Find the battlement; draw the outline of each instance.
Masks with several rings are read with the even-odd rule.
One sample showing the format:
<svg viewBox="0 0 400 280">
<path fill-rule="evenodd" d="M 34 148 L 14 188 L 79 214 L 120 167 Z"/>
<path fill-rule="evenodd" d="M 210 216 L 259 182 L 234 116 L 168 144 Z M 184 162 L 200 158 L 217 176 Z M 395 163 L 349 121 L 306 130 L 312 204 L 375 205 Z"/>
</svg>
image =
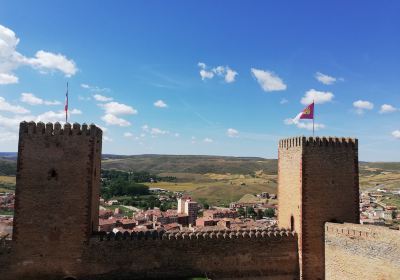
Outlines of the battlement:
<svg viewBox="0 0 400 280">
<path fill-rule="evenodd" d="M 36 122 L 24 122 L 26 121 L 20 123 L 20 135 L 28 134 L 29 135 L 33 134 L 50 136 L 59 135 L 77 135 L 90 136 L 95 137 L 93 136 L 101 137 L 102 131 L 100 128 L 93 124 L 89 125 L 89 126 L 85 123 L 81 125 L 77 123 L 69 124 L 71 123 L 66 123 L 62 126 L 59 122 L 53 123 L 48 123 L 44 124 L 43 122 L 34 123 Z"/>
<path fill-rule="evenodd" d="M 295 137 L 283 139 L 279 141 L 279 148 L 284 148 L 288 149 L 293 147 L 310 146 L 334 146 L 332 147 L 348 146 L 357 147 L 358 143 L 358 139 L 354 138 L 348 138 L 341 137 L 343 138 L 335 137 L 309 137 L 301 136 L 299 137 Z"/>
<path fill-rule="evenodd" d="M 205 231 L 183 232 L 148 231 L 144 232 L 134 232 L 130 233 L 126 231 L 125 233 L 117 232 L 119 233 L 108 232 L 110 233 L 102 232 L 98 232 L 92 236 L 92 239 L 100 241 L 125 240 L 185 240 L 228 239 L 275 239 L 282 240 L 283 238 L 288 239 L 297 239 L 297 234 L 286 229 L 269 228 L 265 230 L 252 230 L 248 229 L 244 230 L 209 230 Z"/>
</svg>

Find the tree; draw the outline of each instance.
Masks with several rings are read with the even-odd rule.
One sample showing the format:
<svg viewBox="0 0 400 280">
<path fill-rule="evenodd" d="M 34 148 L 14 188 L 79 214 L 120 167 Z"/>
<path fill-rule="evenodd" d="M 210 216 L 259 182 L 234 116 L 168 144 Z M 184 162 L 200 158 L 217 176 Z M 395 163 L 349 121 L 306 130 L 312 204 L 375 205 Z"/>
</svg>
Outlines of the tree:
<svg viewBox="0 0 400 280">
<path fill-rule="evenodd" d="M 273 208 L 268 208 L 264 211 L 264 215 L 267 217 L 271 218 L 275 216 L 275 209 Z"/>
<path fill-rule="evenodd" d="M 241 216 L 245 216 L 245 212 L 243 208 L 241 207 L 237 209 L 237 211 L 240 217 Z"/>
<path fill-rule="evenodd" d="M 209 209 L 210 208 L 209 204 L 205 203 L 203 203 L 203 208 L 205 209 Z"/>
<path fill-rule="evenodd" d="M 250 216 L 255 216 L 256 214 L 256 213 L 253 207 L 248 207 L 247 210 L 247 215 Z"/>
</svg>

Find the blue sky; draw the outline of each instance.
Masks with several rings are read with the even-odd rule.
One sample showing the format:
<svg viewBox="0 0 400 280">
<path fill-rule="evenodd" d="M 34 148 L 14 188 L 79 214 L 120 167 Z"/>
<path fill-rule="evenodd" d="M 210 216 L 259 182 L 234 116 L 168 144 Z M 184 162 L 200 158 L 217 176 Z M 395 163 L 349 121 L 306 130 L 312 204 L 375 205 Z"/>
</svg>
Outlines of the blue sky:
<svg viewBox="0 0 400 280">
<path fill-rule="evenodd" d="M 205 154 L 245 156 L 277 157 L 277 139 L 298 135 L 312 136 L 311 121 L 292 122 L 294 118 L 313 98 L 316 102 L 317 135 L 359 137 L 361 160 L 376 161 L 398 161 L 400 157 L 400 35 L 400 4 L 393 1 L 337 1 L 330 3 L 318 1 L 252 1 L 251 5 L 242 1 L 91 1 L 6 1 L 2 0 L 0 13 L 0 151 L 17 151 L 17 123 L 22 120 L 62 121 L 66 82 L 70 84 L 70 122 L 95 123 L 104 128 L 103 151 L 107 153 L 130 154 L 156 153 L 169 154 Z"/>
</svg>

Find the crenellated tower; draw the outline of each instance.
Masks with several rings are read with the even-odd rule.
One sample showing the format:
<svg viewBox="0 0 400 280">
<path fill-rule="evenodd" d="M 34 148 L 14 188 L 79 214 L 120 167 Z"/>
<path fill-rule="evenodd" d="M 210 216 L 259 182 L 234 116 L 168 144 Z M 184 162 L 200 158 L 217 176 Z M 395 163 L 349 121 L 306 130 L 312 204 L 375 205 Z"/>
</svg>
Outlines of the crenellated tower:
<svg viewBox="0 0 400 280">
<path fill-rule="evenodd" d="M 94 125 L 65 124 L 62 128 L 61 123 L 46 123 L 22 122 L 20 125 L 17 168 L 15 213 L 13 236 L 15 252 L 19 262 L 36 268 L 39 262 L 43 268 L 46 261 L 51 260 L 52 264 L 47 267 L 53 273 L 65 274 L 69 267 L 62 264 L 68 261 L 79 262 L 83 248 L 83 244 L 88 242 L 93 231 L 97 231 L 98 223 L 101 152 L 102 142 L 102 131 Z"/>
<path fill-rule="evenodd" d="M 338 222 L 359 223 L 359 199 L 358 140 L 349 138 L 320 137 L 296 137 L 280 140 L 279 144 L 278 177 L 279 185 L 278 189 L 279 207 L 278 222 L 280 227 L 290 228 L 298 233 L 298 241 L 301 279 L 325 279 L 324 228 L 324 222 Z"/>
</svg>

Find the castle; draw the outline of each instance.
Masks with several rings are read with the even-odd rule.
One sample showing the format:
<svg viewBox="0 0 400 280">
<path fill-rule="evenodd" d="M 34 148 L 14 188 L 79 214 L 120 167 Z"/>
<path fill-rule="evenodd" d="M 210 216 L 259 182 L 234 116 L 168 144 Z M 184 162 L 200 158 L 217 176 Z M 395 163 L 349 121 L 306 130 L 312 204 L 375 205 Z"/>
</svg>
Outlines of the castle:
<svg viewBox="0 0 400 280">
<path fill-rule="evenodd" d="M 214 279 L 396 279 L 400 274 L 400 233 L 373 226 L 359 225 L 358 139 L 340 138 L 296 137 L 279 141 L 279 204 L 278 229 L 233 231 L 229 230 L 185 233 L 178 232 L 172 233 L 152 231 L 137 233 L 106 233 L 97 231 L 98 221 L 102 137 L 102 131 L 94 125 L 60 124 L 20 123 L 18 154 L 16 200 L 13 241 L 0 251 L 0 275 L 6 279 L 140 279 L 144 278 L 175 279 L 204 276 Z"/>
</svg>

